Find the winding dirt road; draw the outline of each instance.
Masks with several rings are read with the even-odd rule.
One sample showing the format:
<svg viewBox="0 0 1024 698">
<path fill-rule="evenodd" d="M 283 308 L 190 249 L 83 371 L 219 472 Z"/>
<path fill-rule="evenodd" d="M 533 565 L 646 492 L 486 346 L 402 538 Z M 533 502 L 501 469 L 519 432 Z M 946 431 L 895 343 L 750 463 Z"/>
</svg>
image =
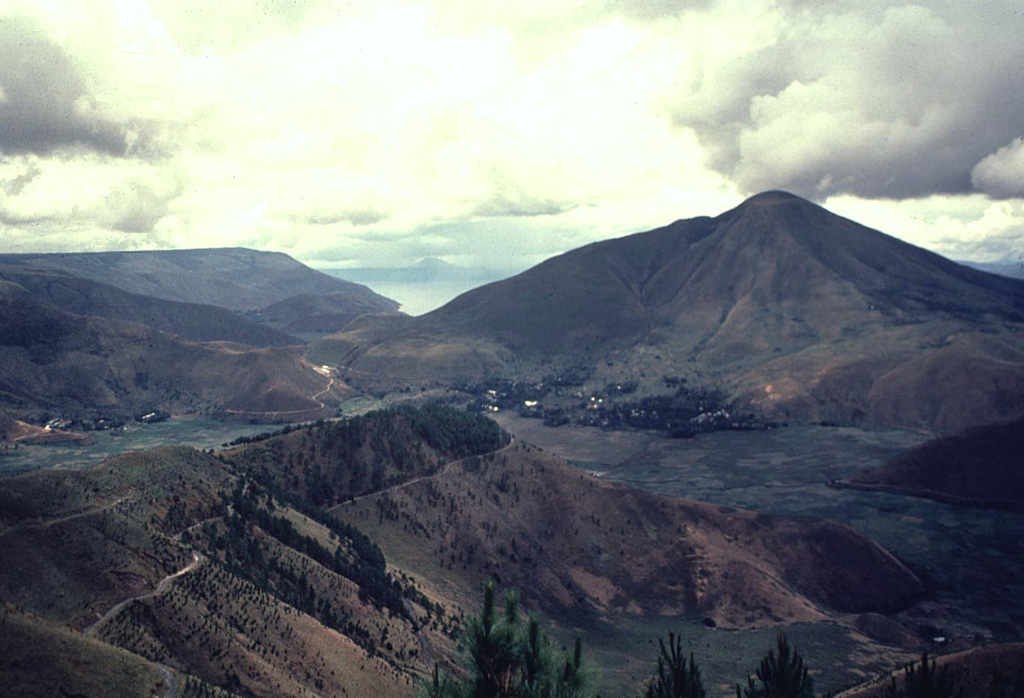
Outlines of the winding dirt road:
<svg viewBox="0 0 1024 698">
<path fill-rule="evenodd" d="M 154 591 L 125 599 L 115 605 L 96 621 L 81 631 L 83 635 L 90 636 L 94 633 L 96 628 L 114 615 L 129 603 L 154 597 L 162 593 L 173 580 L 195 569 L 205 559 L 197 551 L 193 551 L 191 562 L 183 568 L 163 578 L 159 583 Z"/>
<path fill-rule="evenodd" d="M 455 466 L 471 458 L 494 456 L 504 452 L 511 448 L 515 443 L 515 439 L 510 433 L 510 439 L 508 444 L 494 451 L 474 456 L 469 456 L 449 462 L 433 474 L 419 477 L 376 491 L 357 496 L 339 503 L 327 509 L 328 514 L 342 507 L 355 503 L 364 499 L 403 489 L 422 482 L 440 477 L 446 474 Z"/>
<path fill-rule="evenodd" d="M 13 525 L 1 531 L 0 532 L 0 538 L 13 531 L 37 528 L 44 528 L 79 518 L 99 513 L 111 509 L 116 506 L 125 501 L 133 498 L 135 494 L 130 494 L 121 497 L 105 505 L 99 507 L 93 508 L 45 521 Z"/>
</svg>

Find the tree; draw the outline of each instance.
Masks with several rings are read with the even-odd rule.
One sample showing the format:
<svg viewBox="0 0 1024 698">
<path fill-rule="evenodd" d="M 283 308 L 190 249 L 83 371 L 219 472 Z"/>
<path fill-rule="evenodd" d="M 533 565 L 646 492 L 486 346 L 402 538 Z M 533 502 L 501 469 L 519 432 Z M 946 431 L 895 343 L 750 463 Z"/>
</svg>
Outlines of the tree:
<svg viewBox="0 0 1024 698">
<path fill-rule="evenodd" d="M 737 685 L 737 698 L 814 698 L 813 680 L 809 675 L 798 652 L 791 648 L 785 633 L 778 633 L 775 650 L 770 650 L 767 656 L 762 659 L 754 677 L 748 678 L 748 685 L 741 694 L 741 688 Z"/>
<path fill-rule="evenodd" d="M 926 651 L 922 656 L 920 664 L 916 666 L 912 661 L 904 670 L 904 680 L 901 687 L 897 689 L 897 683 L 894 676 L 887 692 L 887 698 L 952 698 L 960 694 L 954 692 L 954 685 L 945 669 L 937 670 L 935 660 L 930 661 Z"/>
<path fill-rule="evenodd" d="M 706 693 L 699 670 L 691 654 L 688 663 L 682 652 L 681 639 L 670 631 L 669 635 L 668 648 L 663 640 L 659 639 L 660 650 L 661 654 L 658 659 L 658 672 L 648 686 L 645 696 L 649 698 L 706 698 Z"/>
<path fill-rule="evenodd" d="M 535 614 L 524 624 L 520 617 L 517 595 L 513 591 L 506 594 L 504 612 L 499 615 L 496 608 L 495 587 L 491 581 L 484 586 L 483 607 L 479 616 L 468 621 L 463 636 L 467 677 L 463 682 L 441 674 L 436 668 L 430 684 L 420 688 L 422 698 L 589 698 L 591 682 L 582 659 L 582 640 L 577 634 L 573 652 L 566 654 L 561 663 L 554 660 L 550 640 Z"/>
</svg>

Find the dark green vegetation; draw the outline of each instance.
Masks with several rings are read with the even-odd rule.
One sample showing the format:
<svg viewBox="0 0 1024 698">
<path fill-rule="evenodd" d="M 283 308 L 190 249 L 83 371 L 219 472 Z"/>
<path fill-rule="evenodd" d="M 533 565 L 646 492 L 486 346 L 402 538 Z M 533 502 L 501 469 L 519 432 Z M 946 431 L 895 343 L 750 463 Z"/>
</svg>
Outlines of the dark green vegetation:
<svg viewBox="0 0 1024 698">
<path fill-rule="evenodd" d="M 674 393 L 631 399 L 638 389 L 637 382 L 609 385 L 593 394 L 584 395 L 581 389 L 586 380 L 584 376 L 564 375 L 548 376 L 536 384 L 504 379 L 493 379 L 454 386 L 458 390 L 474 396 L 468 407 L 472 411 L 493 412 L 494 408 L 515 411 L 519 416 L 543 420 L 544 426 L 596 426 L 605 429 L 637 429 L 662 432 L 673 438 L 688 438 L 700 433 L 731 430 L 745 431 L 769 428 L 771 424 L 760 421 L 752 414 L 739 413 L 719 392 L 705 388 L 690 389 L 677 377 L 663 378 L 665 386 L 674 388 Z M 567 388 L 575 388 L 576 401 L 567 403 L 563 398 Z M 563 406 L 548 407 L 551 403 Z"/>
<path fill-rule="evenodd" d="M 899 456 L 881 468 L 854 474 L 845 484 L 926 497 L 954 504 L 1024 510 L 1024 468 L 1021 463 L 1024 452 L 1024 418 L 1012 422 L 975 428 L 959 434 L 932 440 Z"/>
<path fill-rule="evenodd" d="M 491 581 L 484 585 L 484 601 L 480 615 L 470 619 L 463 631 L 465 680 L 460 680 L 441 674 L 435 664 L 432 680 L 423 691 L 425 698 L 511 698 L 516 695 L 525 698 L 584 698 L 593 694 L 592 682 L 582 660 L 582 642 L 577 634 L 573 651 L 560 658 L 555 657 L 551 641 L 536 615 L 531 615 L 525 624 L 521 618 L 516 594 L 510 591 L 506 596 L 503 614 L 496 610 L 495 587 Z"/>
<path fill-rule="evenodd" d="M 413 478 L 435 474 L 441 466 L 454 460 L 497 450 L 508 443 L 508 437 L 493 421 L 448 407 L 433 405 L 422 409 L 400 408 L 336 422 L 319 422 L 307 428 L 282 431 L 277 437 L 255 441 L 228 452 L 227 456 L 244 464 L 260 481 L 273 488 L 308 501 L 314 506 L 329 507 L 348 499 L 384 489 Z"/>
<path fill-rule="evenodd" d="M 795 196 L 770 191 L 716 217 L 680 221 L 664 228 L 587 246 L 558 256 L 514 277 L 467 292 L 436 311 L 409 320 L 359 324 L 310 345 L 311 359 L 351 369 L 346 378 L 371 388 L 501 378 L 536 383 L 552 373 L 583 367 L 588 378 L 581 391 L 568 390 L 545 408 L 566 408 L 610 385 L 638 385 L 626 402 L 676 392 L 664 384 L 665 377 L 684 379 L 691 388 L 719 390 L 740 411 L 768 420 L 921 427 L 942 432 L 1022 416 L 1024 387 L 1024 282 L 969 269 L 838 216 Z"/>
<path fill-rule="evenodd" d="M 737 698 L 764 698 L 814 698 L 814 683 L 799 653 L 791 647 L 786 636 L 780 633 L 776 645 L 760 663 L 754 676 L 748 679 L 747 685 L 742 690 L 737 686 Z"/>
<path fill-rule="evenodd" d="M 680 638 L 670 631 L 667 648 L 664 639 L 659 638 L 660 655 L 658 658 L 657 673 L 648 685 L 644 698 L 705 698 L 706 694 L 700 670 L 691 654 L 688 661 L 683 651 Z"/>
</svg>

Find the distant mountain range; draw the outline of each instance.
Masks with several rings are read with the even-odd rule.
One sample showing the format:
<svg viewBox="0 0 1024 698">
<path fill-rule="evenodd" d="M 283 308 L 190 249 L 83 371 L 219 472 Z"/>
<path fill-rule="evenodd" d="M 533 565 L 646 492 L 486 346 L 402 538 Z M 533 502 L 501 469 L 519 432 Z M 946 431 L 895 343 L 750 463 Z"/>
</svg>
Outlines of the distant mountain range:
<svg viewBox="0 0 1024 698">
<path fill-rule="evenodd" d="M 282 254 L 237 249 L 115 253 L 0 255 L 0 403 L 22 416 L 100 414 L 116 418 L 153 409 L 273 420 L 306 419 L 326 414 L 327 406 L 348 390 L 305 363 L 303 340 L 290 333 L 333 332 L 365 313 L 396 313 L 398 304 L 367 289 L 315 271 Z"/>
<path fill-rule="evenodd" d="M 131 293 L 174 301 L 212 305 L 242 311 L 253 311 L 300 294 L 318 295 L 345 292 L 355 301 L 383 310 L 396 310 L 398 305 L 362 286 L 313 270 L 283 253 L 258 251 L 242 248 L 212 248 L 206 249 L 89 253 L 0 255 L 0 263 L 40 269 L 59 270 L 74 276 L 112 285 Z"/>
<path fill-rule="evenodd" d="M 919 427 L 944 431 L 1024 415 L 1024 282 L 965 267 L 829 212 L 805 200 L 783 192 L 768 192 L 716 217 L 684 220 L 654 231 L 590 245 L 558 256 L 514 277 L 469 291 L 434 312 L 408 320 L 357 324 L 311 345 L 310 356 L 379 383 L 419 383 L 499 376 L 534 381 L 567 369 L 586 376 L 584 393 L 622 382 L 638 385 L 638 394 L 656 393 L 664 380 L 678 379 L 720 390 L 736 405 L 772 418 Z"/>
<path fill-rule="evenodd" d="M 991 273 L 1018 279 L 1024 279 L 1024 261 L 1006 261 L 1002 262 L 987 263 L 973 262 L 961 262 L 966 265 L 984 271 Z"/>
<path fill-rule="evenodd" d="M 304 347 L 250 348 L 223 342 L 194 343 L 138 323 L 71 314 L 35 300 L 23 289 L 9 282 L 0 282 L 0 402 L 17 414 L 67 416 L 102 415 L 121 419 L 160 408 L 178 414 L 208 414 L 273 419 L 322 417 L 326 406 L 347 391 L 342 384 L 335 385 L 304 362 Z"/>
</svg>

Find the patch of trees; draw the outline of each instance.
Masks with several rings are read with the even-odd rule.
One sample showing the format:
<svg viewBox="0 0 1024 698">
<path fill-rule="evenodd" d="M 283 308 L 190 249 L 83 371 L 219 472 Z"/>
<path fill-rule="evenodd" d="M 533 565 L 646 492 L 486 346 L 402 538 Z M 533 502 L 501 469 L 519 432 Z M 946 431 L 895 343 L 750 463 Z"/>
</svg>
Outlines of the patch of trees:
<svg viewBox="0 0 1024 698">
<path fill-rule="evenodd" d="M 360 587 L 360 598 L 389 609 L 394 615 L 408 617 L 399 584 L 393 580 L 387 572 L 385 558 L 379 547 L 363 533 L 352 526 L 327 516 L 321 516 L 321 523 L 340 540 L 333 554 L 312 537 L 300 534 L 289 520 L 272 513 L 260 503 L 253 487 L 245 488 L 239 485 L 232 494 L 233 516 L 229 517 L 229 531 L 244 537 L 246 526 L 254 525 L 286 546 L 307 556 L 327 569 L 355 582 Z M 247 553 L 251 550 L 252 541 L 251 537 L 244 544 Z M 308 584 L 299 583 L 299 589 L 308 588 Z M 232 549 L 236 550 L 241 546 L 235 545 Z"/>
<path fill-rule="evenodd" d="M 515 592 L 506 596 L 503 612 L 498 611 L 493 581 L 485 585 L 481 615 L 470 620 L 462 633 L 464 671 L 458 677 L 449 675 L 435 667 L 431 680 L 420 685 L 419 698 L 589 698 L 595 694 L 593 673 L 582 659 L 582 643 L 578 634 L 572 650 L 558 655 L 536 615 L 521 619 Z M 799 652 L 791 645 L 784 633 L 779 633 L 776 640 L 744 686 L 736 686 L 736 698 L 815 698 L 814 683 Z M 680 638 L 670 631 L 667 641 L 660 639 L 656 669 L 639 698 L 707 698 L 705 679 L 693 655 L 685 656 Z M 920 667 L 908 666 L 901 688 L 893 680 L 889 698 L 957 698 L 949 678 L 924 656 Z"/>
<path fill-rule="evenodd" d="M 437 403 L 432 403 L 420 408 L 402 407 L 392 408 L 389 413 L 409 420 L 414 433 L 423 438 L 432 449 L 442 452 L 452 458 L 461 458 L 488 453 L 507 445 L 510 437 L 493 421 L 482 416 Z"/>
<path fill-rule="evenodd" d="M 380 490 L 414 477 L 431 474 L 440 467 L 444 459 L 452 460 L 495 451 L 509 442 L 509 436 L 491 420 L 446 406 L 434 404 L 418 409 L 404 407 L 374 412 L 355 418 L 333 422 L 320 422 L 280 434 L 288 438 L 273 439 L 243 451 L 235 458 L 248 463 L 262 484 L 299 495 L 318 507 L 327 507 L 349 498 Z"/>
<path fill-rule="evenodd" d="M 757 419 L 753 414 L 737 414 L 720 393 L 712 389 L 681 386 L 673 395 L 650 396 L 637 401 L 625 402 L 603 402 L 589 405 L 578 420 L 580 424 L 610 429 L 632 428 L 662 431 L 675 438 L 687 438 L 702 433 L 724 430 L 758 430 L 774 426 Z"/>
<path fill-rule="evenodd" d="M 583 698 L 593 695 L 591 675 L 583 663 L 581 638 L 577 636 L 573 651 L 556 658 L 551 641 L 534 614 L 525 622 L 520 617 L 517 595 L 512 591 L 506 596 L 503 614 L 497 611 L 494 584 L 490 582 L 485 586 L 483 607 L 479 617 L 470 620 L 462 634 L 465 650 L 466 678 L 459 679 L 440 672 L 436 666 L 430 683 L 422 687 L 421 698 Z"/>
</svg>

